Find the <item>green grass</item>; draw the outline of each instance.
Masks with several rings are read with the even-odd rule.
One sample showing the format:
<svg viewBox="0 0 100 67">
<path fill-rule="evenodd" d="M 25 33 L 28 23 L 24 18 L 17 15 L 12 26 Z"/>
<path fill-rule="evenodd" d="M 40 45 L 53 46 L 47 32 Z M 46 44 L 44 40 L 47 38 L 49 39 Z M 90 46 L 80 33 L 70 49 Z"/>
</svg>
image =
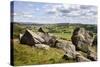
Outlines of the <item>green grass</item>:
<svg viewBox="0 0 100 67">
<path fill-rule="evenodd" d="M 66 60 L 62 59 L 62 58 L 64 54 L 65 53 L 61 50 L 56 48 L 51 48 L 48 50 L 40 49 L 33 47 L 28 46 L 23 44 L 20 44 L 16 42 L 14 42 L 14 65 L 16 66 L 23 65 L 27 65 L 42 64 L 47 64 L 62 63 L 69 62 L 73 62 L 73 60 Z"/>
<path fill-rule="evenodd" d="M 57 38 L 65 40 L 69 40 L 70 42 L 72 34 L 70 33 L 51 33 L 54 34 Z"/>
<path fill-rule="evenodd" d="M 13 29 L 13 36 L 14 38 L 18 38 L 20 33 L 24 33 L 27 28 L 32 30 L 33 32 L 37 32 L 40 27 L 42 27 L 45 32 L 51 33 L 55 35 L 57 37 L 61 39 L 67 40 L 71 40 L 71 38 L 73 31 L 78 25 L 73 24 L 75 25 L 71 24 L 69 24 L 61 25 L 54 24 L 48 25 L 50 24 L 44 25 L 31 25 L 17 24 L 13 24 L 14 28 Z M 78 26 L 86 28 L 86 30 L 89 30 L 93 32 L 95 34 L 97 33 L 93 31 L 96 31 L 96 26 L 94 25 L 84 25 L 82 24 Z M 92 28 L 91 29 L 91 27 L 92 27 Z M 87 28 L 88 28 L 89 29 L 87 29 Z"/>
</svg>

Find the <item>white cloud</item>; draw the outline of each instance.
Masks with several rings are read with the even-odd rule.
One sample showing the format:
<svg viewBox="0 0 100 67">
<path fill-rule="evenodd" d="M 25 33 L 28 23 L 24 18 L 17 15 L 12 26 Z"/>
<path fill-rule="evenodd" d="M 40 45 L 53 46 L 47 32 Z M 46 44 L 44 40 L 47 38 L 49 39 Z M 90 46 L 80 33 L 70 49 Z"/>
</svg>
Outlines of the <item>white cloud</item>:
<svg viewBox="0 0 100 67">
<path fill-rule="evenodd" d="M 70 8 L 79 10 L 80 9 L 80 5 L 78 5 L 74 4 L 76 5 L 71 5 Z"/>
<path fill-rule="evenodd" d="M 80 16 L 80 15 L 79 11 L 70 11 L 72 12 L 68 13 L 68 15 L 73 16 Z"/>
<path fill-rule="evenodd" d="M 97 13 L 96 15 L 97 11 L 97 9 L 98 8 L 89 6 L 87 7 L 83 7 L 86 9 L 82 9 L 81 10 L 80 5 L 69 5 L 63 4 L 65 5 L 61 4 L 59 5 L 54 5 L 50 6 L 53 8 L 47 8 L 46 11 L 47 14 L 49 14 L 51 15 L 47 17 L 50 19 L 51 21 L 51 19 L 57 21 L 59 19 L 63 20 L 61 19 L 63 19 L 64 22 L 74 22 L 72 21 L 81 22 L 83 21 L 80 21 L 84 19 L 84 22 L 87 21 L 85 22 L 89 21 L 94 22 L 96 21 L 92 20 L 97 18 Z M 86 5 L 81 5 L 84 6 L 88 6 Z M 46 6 L 48 7 L 51 5 Z"/>
<path fill-rule="evenodd" d="M 77 17 L 78 18 L 82 18 L 86 19 L 84 18 L 88 19 L 92 18 L 96 18 L 96 14 L 97 10 L 93 10 L 94 8 L 95 7 L 91 7 L 91 9 L 89 5 L 88 9 L 82 9 L 81 10 L 80 5 L 69 5 L 63 4 L 65 5 L 61 4 L 59 5 L 55 5 L 51 7 L 53 8 L 50 8 L 46 9 L 46 13 L 51 15 L 47 18 L 52 18 L 56 19 L 59 18 L 63 18 L 61 19 L 68 17 L 66 18 L 71 17 L 74 17 L 71 19 L 75 20 L 73 18 Z M 48 7 L 49 7 L 49 6 L 48 5 Z M 84 8 L 85 8 L 85 7 L 84 6 Z M 87 8 L 87 7 L 86 6 L 86 8 Z M 71 18 L 69 18 L 69 19 L 70 19 Z"/>
<path fill-rule="evenodd" d="M 32 3 L 28 3 L 27 6 L 32 7 L 34 5 Z"/>
<path fill-rule="evenodd" d="M 15 16 L 21 17 L 32 18 L 32 14 L 27 12 L 23 12 L 19 13 L 13 13 L 14 17 Z"/>
<path fill-rule="evenodd" d="M 67 15 L 74 16 L 91 16 L 89 17 L 97 15 L 97 10 L 92 7 L 88 6 L 89 7 L 84 7 L 84 9 L 80 9 L 80 5 L 71 5 L 69 8 L 69 9 L 65 10 L 67 9 L 64 10 L 66 11 Z M 67 12 L 69 10 L 68 14 Z M 62 14 L 64 13 L 63 11 Z M 66 4 L 66 6 L 67 6 L 67 5 Z M 88 9 L 87 10 L 87 8 L 88 8 Z"/>
<path fill-rule="evenodd" d="M 19 18 L 20 17 L 24 19 L 24 18 L 29 21 L 30 21 L 30 19 L 33 21 L 42 21 L 46 22 L 44 21 L 55 22 L 74 22 L 72 21 L 77 22 L 83 22 L 81 20 L 85 19 L 84 20 L 84 21 L 88 19 L 88 20 L 95 19 L 97 15 L 97 8 L 92 6 L 83 5 L 79 5 L 73 4 L 75 5 L 60 4 L 51 4 L 53 3 L 50 4 L 46 3 L 48 4 L 44 4 L 39 6 L 33 7 L 34 5 L 38 5 L 36 4 L 33 5 L 33 2 L 32 4 L 28 4 L 29 8 L 29 10 L 23 10 L 22 11 L 18 13 L 14 13 L 13 15 L 18 17 Z M 24 7 L 27 8 L 28 9 L 28 7 Z"/>
<path fill-rule="evenodd" d="M 69 9 L 70 5 L 64 4 L 62 4 L 63 8 L 65 9 Z"/>
<path fill-rule="evenodd" d="M 34 10 L 38 11 L 41 9 L 37 8 Z"/>
</svg>

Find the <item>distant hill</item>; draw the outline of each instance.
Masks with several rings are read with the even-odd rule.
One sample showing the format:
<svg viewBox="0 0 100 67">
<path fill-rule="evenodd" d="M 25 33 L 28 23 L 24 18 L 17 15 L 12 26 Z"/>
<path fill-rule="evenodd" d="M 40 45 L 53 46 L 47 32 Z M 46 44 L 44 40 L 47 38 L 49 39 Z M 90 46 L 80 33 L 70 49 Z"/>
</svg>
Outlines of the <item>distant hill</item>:
<svg viewBox="0 0 100 67">
<path fill-rule="evenodd" d="M 33 25 L 52 25 L 52 24 L 48 24 L 50 23 L 46 24 L 34 22 L 33 23 L 31 22 L 10 22 L 13 23 L 20 24 Z M 57 25 L 98 25 L 96 24 L 88 24 L 76 23 L 54 23 Z M 53 25 L 54 25 L 55 24 L 53 24 Z"/>
</svg>

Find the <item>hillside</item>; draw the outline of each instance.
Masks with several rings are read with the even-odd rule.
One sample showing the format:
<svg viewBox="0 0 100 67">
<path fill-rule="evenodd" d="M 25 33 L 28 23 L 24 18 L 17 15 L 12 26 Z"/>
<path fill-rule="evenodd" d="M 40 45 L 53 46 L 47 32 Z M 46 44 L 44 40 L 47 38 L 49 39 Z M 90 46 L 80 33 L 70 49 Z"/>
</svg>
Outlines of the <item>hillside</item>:
<svg viewBox="0 0 100 67">
<path fill-rule="evenodd" d="M 64 53 L 61 49 L 53 48 L 48 49 L 50 50 L 39 49 L 35 47 L 31 47 L 23 44 L 20 44 L 16 41 L 14 41 L 14 65 L 17 66 L 22 65 L 26 65 L 41 64 L 50 64 L 54 63 L 52 64 L 57 63 L 61 63 L 70 62 L 74 62 L 74 60 L 65 60 L 62 58 Z"/>
<path fill-rule="evenodd" d="M 91 48 L 96 54 L 97 48 L 98 47 L 92 46 L 94 47 L 89 47 L 89 49 L 87 49 L 87 46 L 83 47 L 85 45 L 82 44 L 88 45 L 90 44 L 88 44 L 81 39 L 87 38 L 86 39 L 91 40 L 91 38 L 92 36 L 93 35 L 93 36 L 92 40 L 93 39 L 97 33 L 97 27 L 96 25 L 92 25 L 78 24 L 67 24 L 69 23 L 63 24 L 65 23 L 59 24 L 28 24 L 12 23 L 12 33 L 11 31 L 12 35 L 13 39 L 12 38 L 13 44 L 11 44 L 15 47 L 11 47 L 14 49 L 14 53 L 13 58 L 14 56 L 14 61 L 13 61 L 15 66 L 24 65 L 30 65 L 45 64 L 49 64 L 62 63 L 77 62 L 77 57 L 76 59 L 77 54 L 75 54 L 75 58 L 73 59 L 66 60 L 66 57 L 65 59 L 63 58 L 66 53 L 66 52 L 70 54 L 71 53 L 72 53 L 71 55 L 73 56 L 74 51 L 78 52 L 81 56 L 82 59 L 84 59 L 84 57 L 86 62 L 86 60 L 91 61 L 91 58 L 89 58 L 87 58 L 88 56 L 88 51 L 87 52 L 87 53 L 83 51 L 85 50 L 90 50 Z M 48 33 L 48 35 L 51 34 L 58 40 L 62 40 L 63 42 L 63 40 L 67 42 L 68 40 L 71 43 L 72 43 L 71 36 L 72 38 L 73 32 L 76 29 L 74 28 L 80 27 L 79 33 L 80 32 L 81 33 L 77 35 L 79 35 L 82 34 L 82 37 L 80 36 L 81 37 L 77 40 L 77 37 L 76 35 L 75 37 L 76 39 L 73 39 L 77 41 L 78 42 L 80 41 L 80 42 L 83 46 L 78 46 L 80 47 L 82 48 L 79 48 L 83 50 L 76 51 L 73 47 L 77 48 L 75 47 L 78 47 L 74 45 L 76 44 L 69 44 L 64 42 L 60 43 L 60 46 L 52 47 L 51 48 L 50 43 L 45 45 L 49 45 L 50 47 L 50 49 L 48 50 L 42 49 L 36 48 L 38 47 L 32 46 L 32 47 L 27 44 L 21 44 L 19 40 L 20 40 L 20 36 L 18 35 L 23 34 L 25 34 L 25 31 L 27 31 L 27 29 L 36 34 L 37 34 L 38 30 L 41 27 L 45 32 L 45 34 Z M 93 33 L 92 35 L 91 35 L 91 33 L 87 32 L 87 35 L 88 36 L 84 35 L 83 36 L 84 31 L 86 34 L 85 28 L 87 30 Z M 89 54 L 93 57 L 92 58 L 93 59 L 97 60 L 96 59 L 97 56 L 95 54 L 91 54 L 91 53 Z M 63 50 L 60 50 L 63 49 L 63 48 L 60 49 L 58 48 L 59 47 L 63 46 L 66 50 L 67 49 L 65 53 Z M 67 45 L 67 47 L 62 45 L 68 44 Z M 29 40 L 31 40 L 28 37 L 26 38 Z M 79 62 L 83 61 L 83 60 L 79 60 Z M 90 42 L 88 41 L 88 43 L 92 43 Z M 32 35 L 32 34 L 33 33 L 29 34 Z M 68 46 L 70 48 L 67 48 Z M 80 28 L 84 28 L 84 29 L 83 29 Z M 76 32 L 78 32 L 77 30 Z M 86 41 L 88 40 L 84 40 Z M 55 44 L 57 45 L 57 43 Z M 78 45 L 80 45 L 79 43 Z"/>
</svg>

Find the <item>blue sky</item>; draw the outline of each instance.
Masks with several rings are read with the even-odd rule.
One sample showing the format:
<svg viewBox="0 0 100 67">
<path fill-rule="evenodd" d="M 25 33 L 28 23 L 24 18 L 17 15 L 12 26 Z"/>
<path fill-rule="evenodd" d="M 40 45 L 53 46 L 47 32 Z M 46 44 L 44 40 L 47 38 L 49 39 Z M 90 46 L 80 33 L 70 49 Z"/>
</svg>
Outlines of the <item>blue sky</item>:
<svg viewBox="0 0 100 67">
<path fill-rule="evenodd" d="M 52 23 L 50 24 L 55 23 L 76 23 L 91 24 L 97 24 L 97 7 L 92 5 L 82 5 L 70 4 L 54 3 L 49 3 L 33 2 L 17 1 L 13 1 L 11 4 L 13 3 L 14 4 L 10 6 L 13 6 L 13 12 L 11 12 L 11 16 L 13 16 L 13 22 L 20 22 L 27 23 L 25 22 L 34 23 Z"/>
</svg>

